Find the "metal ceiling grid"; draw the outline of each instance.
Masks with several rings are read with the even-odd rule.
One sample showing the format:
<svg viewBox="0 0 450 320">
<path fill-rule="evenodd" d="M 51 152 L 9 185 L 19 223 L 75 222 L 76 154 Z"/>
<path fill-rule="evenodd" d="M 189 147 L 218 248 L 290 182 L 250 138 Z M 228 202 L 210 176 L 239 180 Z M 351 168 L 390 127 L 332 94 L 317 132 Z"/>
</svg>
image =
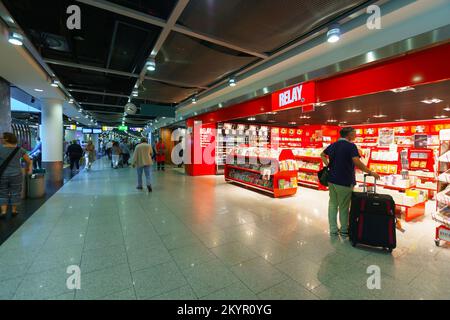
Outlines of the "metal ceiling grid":
<svg viewBox="0 0 450 320">
<path fill-rule="evenodd" d="M 190 2 L 177 23 L 197 32 L 204 33 L 230 43 L 245 47 L 257 52 L 269 54 L 279 48 L 320 25 L 331 21 L 340 14 L 366 2 L 365 0 L 279 0 L 233 0 L 221 1 L 198 0 Z"/>
<path fill-rule="evenodd" d="M 116 95 L 129 96 L 137 80 L 143 83 L 139 98 L 131 101 L 138 103 L 143 99 L 162 104 L 180 103 L 201 91 L 212 87 L 232 74 L 268 57 L 270 53 L 295 40 L 317 26 L 325 24 L 339 15 L 367 2 L 362 0 L 280 0 L 275 3 L 270 0 L 229 0 L 225 1 L 193 0 L 109 0 L 76 0 L 83 13 L 83 30 L 75 32 L 65 29 L 66 8 L 74 1 L 64 0 L 57 1 L 41 0 L 38 7 L 35 0 L 4 0 L 5 4 L 43 56 L 67 88 L 80 90 L 72 92 L 75 98 L 91 106 L 91 110 L 103 111 L 109 105 L 123 106 L 127 99 Z M 157 71 L 146 74 L 145 62 L 149 56 L 156 56 Z M 92 94 L 81 90 L 97 92 Z"/>
</svg>

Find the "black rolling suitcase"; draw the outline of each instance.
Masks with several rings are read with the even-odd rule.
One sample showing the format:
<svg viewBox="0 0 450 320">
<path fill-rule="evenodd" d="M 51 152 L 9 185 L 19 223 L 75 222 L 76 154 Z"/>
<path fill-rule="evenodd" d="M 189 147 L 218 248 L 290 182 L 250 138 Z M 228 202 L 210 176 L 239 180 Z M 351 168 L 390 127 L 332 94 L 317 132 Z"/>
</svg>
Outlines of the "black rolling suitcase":
<svg viewBox="0 0 450 320">
<path fill-rule="evenodd" d="M 363 192 L 354 192 L 352 196 L 350 214 L 350 225 L 349 232 L 350 240 L 353 246 L 360 244 L 383 248 L 391 252 L 396 246 L 396 227 L 395 204 L 393 199 L 390 195 L 376 194 L 376 182 L 374 185 L 374 193 L 367 192 L 366 177 L 368 176 L 364 174 L 364 183 Z"/>
</svg>

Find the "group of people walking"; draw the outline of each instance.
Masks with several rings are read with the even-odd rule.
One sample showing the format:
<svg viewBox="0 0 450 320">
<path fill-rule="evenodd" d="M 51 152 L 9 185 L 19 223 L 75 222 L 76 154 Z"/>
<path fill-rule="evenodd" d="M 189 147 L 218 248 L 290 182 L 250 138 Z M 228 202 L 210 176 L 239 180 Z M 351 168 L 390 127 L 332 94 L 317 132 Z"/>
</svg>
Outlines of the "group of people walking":
<svg viewBox="0 0 450 320">
<path fill-rule="evenodd" d="M 111 140 L 106 143 L 105 148 L 105 152 L 111 162 L 111 167 L 115 169 L 120 167 L 129 166 L 129 160 L 131 155 L 131 151 L 132 147 L 130 145 L 127 140 L 120 141 L 120 142 Z"/>
<path fill-rule="evenodd" d="M 21 201 L 23 178 L 23 174 L 31 174 L 34 166 L 35 169 L 42 169 L 42 144 L 40 138 L 37 138 L 37 144 L 30 153 L 26 150 L 18 146 L 18 138 L 12 133 L 6 132 L 0 135 L 0 219 L 6 216 L 8 207 L 10 204 L 13 216 L 18 215 L 18 206 Z M 145 185 L 148 191 L 152 193 L 152 167 L 155 159 L 157 163 L 157 170 L 165 170 L 165 146 L 160 138 L 153 147 L 146 138 L 142 138 L 140 143 L 134 149 L 133 154 L 130 161 L 131 149 L 127 142 L 111 142 L 110 151 L 107 151 L 108 157 L 110 155 L 113 166 L 117 168 L 119 159 L 125 164 L 130 165 L 136 169 L 137 177 L 137 190 L 144 190 L 143 174 L 146 178 Z M 93 163 L 96 159 L 96 149 L 92 141 L 88 142 L 84 149 L 75 139 L 67 147 L 66 154 L 69 160 L 71 171 L 80 169 L 80 161 L 84 155 L 86 159 L 86 168 L 90 169 Z M 108 143 L 105 148 L 108 149 Z"/>
<path fill-rule="evenodd" d="M 71 144 L 67 147 L 66 154 L 69 160 L 71 173 L 75 167 L 78 173 L 80 166 L 80 161 L 84 154 L 86 163 L 86 169 L 89 170 L 91 169 L 92 165 L 96 159 L 96 150 L 94 145 L 92 141 L 88 141 L 88 142 L 84 149 L 81 146 L 76 140 L 73 140 Z"/>
</svg>

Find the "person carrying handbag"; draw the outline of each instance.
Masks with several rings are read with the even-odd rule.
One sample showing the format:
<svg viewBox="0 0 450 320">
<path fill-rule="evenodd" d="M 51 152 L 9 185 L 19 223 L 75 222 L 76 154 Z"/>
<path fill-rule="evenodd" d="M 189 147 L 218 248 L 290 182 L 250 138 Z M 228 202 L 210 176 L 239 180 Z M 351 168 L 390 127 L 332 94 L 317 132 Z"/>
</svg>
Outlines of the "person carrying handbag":
<svg viewBox="0 0 450 320">
<path fill-rule="evenodd" d="M 0 209 L 1 207 L 0 218 L 4 218 L 7 212 L 8 204 L 11 203 L 12 213 L 14 216 L 18 214 L 17 207 L 21 201 L 21 195 L 23 179 L 22 173 L 22 169 L 20 160 L 23 159 L 26 163 L 26 172 L 30 174 L 32 171 L 32 162 L 26 150 L 17 146 L 17 137 L 12 133 L 4 132 L 0 140 L 1 143 L 0 148 Z"/>
</svg>

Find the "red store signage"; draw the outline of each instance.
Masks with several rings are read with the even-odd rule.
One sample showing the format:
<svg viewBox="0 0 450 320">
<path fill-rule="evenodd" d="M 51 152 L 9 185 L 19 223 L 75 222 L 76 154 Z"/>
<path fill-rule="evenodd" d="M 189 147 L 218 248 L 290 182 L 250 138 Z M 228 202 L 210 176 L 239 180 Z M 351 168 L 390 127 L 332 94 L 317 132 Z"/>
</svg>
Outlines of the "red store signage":
<svg viewBox="0 0 450 320">
<path fill-rule="evenodd" d="M 314 104 L 316 101 L 316 93 L 315 82 L 307 82 L 284 89 L 276 92 L 272 94 L 272 110 L 274 111 L 292 108 Z"/>
</svg>

